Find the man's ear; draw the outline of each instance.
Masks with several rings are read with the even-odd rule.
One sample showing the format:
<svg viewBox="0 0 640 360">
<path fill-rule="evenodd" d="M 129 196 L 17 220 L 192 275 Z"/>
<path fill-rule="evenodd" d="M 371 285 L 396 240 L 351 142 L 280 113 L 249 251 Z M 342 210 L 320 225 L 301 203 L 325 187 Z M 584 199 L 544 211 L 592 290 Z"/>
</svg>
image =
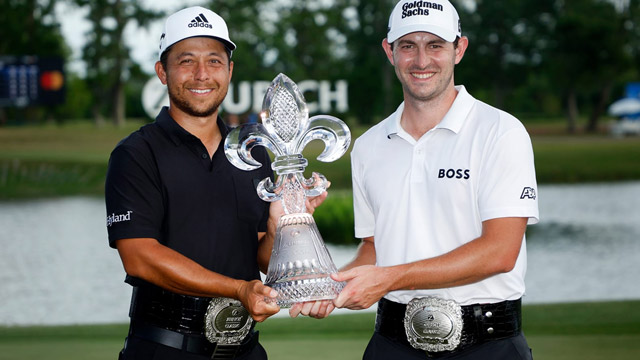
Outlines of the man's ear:
<svg viewBox="0 0 640 360">
<path fill-rule="evenodd" d="M 155 70 L 158 77 L 164 86 L 165 85 L 167 84 L 167 75 L 165 70 L 161 62 L 159 61 L 158 60 L 155 64 Z"/>
<path fill-rule="evenodd" d="M 382 46 L 385 53 L 390 63 L 395 66 L 393 58 L 393 50 L 391 44 L 390 45 L 385 37 L 382 42 Z"/>
<path fill-rule="evenodd" d="M 466 36 L 462 36 L 458 41 L 458 45 L 456 49 L 455 50 L 456 54 L 455 63 L 456 65 L 459 64 L 463 57 L 468 46 L 469 42 L 468 38 Z"/>
</svg>

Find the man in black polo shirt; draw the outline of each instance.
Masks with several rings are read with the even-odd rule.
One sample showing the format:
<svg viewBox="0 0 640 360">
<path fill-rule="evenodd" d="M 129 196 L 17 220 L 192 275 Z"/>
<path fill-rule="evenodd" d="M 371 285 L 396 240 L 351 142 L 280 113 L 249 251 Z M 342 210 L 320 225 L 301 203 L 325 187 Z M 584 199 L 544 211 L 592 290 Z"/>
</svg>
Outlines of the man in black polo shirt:
<svg viewBox="0 0 640 360">
<path fill-rule="evenodd" d="M 278 294 L 260 281 L 260 270 L 266 272 L 273 242 L 275 228 L 282 211 L 280 204 L 269 205 L 258 198 L 255 189 L 256 182 L 272 175 L 269 156 L 262 147 L 252 155 L 264 165 L 255 171 L 239 170 L 226 160 L 223 145 L 228 129 L 218 115 L 218 108 L 226 95 L 233 69 L 231 55 L 236 46 L 229 38 L 225 21 L 212 11 L 197 6 L 179 11 L 167 18 L 160 44 L 160 59 L 155 66 L 156 74 L 169 91 L 170 107 L 162 109 L 155 122 L 144 126 L 120 142 L 111 154 L 106 182 L 107 224 L 110 246 L 117 249 L 127 274 L 126 282 L 133 286 L 130 330 L 120 359 L 149 359 L 160 354 L 162 359 L 231 359 L 267 359 L 253 326 L 253 320 L 262 321 L 279 311 L 279 307 L 264 298 L 275 298 Z M 312 200 L 312 207 L 322 202 L 325 195 Z"/>
</svg>

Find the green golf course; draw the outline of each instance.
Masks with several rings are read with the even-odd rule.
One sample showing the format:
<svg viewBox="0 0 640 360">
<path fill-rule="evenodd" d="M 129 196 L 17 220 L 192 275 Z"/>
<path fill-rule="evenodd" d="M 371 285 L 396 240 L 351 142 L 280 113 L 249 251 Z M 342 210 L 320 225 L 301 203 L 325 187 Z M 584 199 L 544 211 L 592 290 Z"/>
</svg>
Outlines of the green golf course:
<svg viewBox="0 0 640 360">
<path fill-rule="evenodd" d="M 527 305 L 523 307 L 524 330 L 535 359 L 555 360 L 640 359 L 640 312 L 636 310 L 640 305 L 640 300 L 632 301 Z M 262 343 L 267 350 L 271 359 L 282 360 L 323 360 L 327 359 L 340 360 L 360 359 L 372 332 L 375 316 L 374 312 L 355 312 L 351 314 L 333 315 L 326 319 L 275 317 L 257 325 Z M 116 359 L 127 332 L 127 324 L 110 325 L 57 326 L 47 327 L 0 327 L 0 360 L 34 360 L 38 359 L 59 360 L 77 359 L 90 360 Z"/>
<path fill-rule="evenodd" d="M 143 123 L 131 121 L 125 128 L 97 128 L 87 123 L 68 124 L 63 126 L 14 127 L 0 128 L 0 201 L 18 201 L 35 198 L 79 195 L 102 196 L 105 173 L 110 150 L 124 137 Z M 593 359 L 640 359 L 640 300 L 632 299 L 628 301 L 524 305 L 524 330 L 536 359 L 588 360 Z M 554 125 L 525 122 L 532 135 L 539 184 L 631 181 L 640 179 L 640 138 L 614 138 L 604 133 L 592 135 L 566 135 Z M 372 331 L 375 317 L 374 312 L 355 312 L 347 314 L 335 314 L 324 320 L 301 318 L 275 317 L 257 325 L 261 341 L 272 359 L 282 360 L 293 359 L 360 359 Z M 0 360 L 9 359 L 115 359 L 127 333 L 127 324 L 98 324 L 70 326 L 0 326 Z M 305 155 L 310 161 L 309 170 L 324 173 L 331 182 L 334 194 L 325 202 L 326 211 L 317 211 L 317 223 L 330 223 L 336 232 L 351 232 L 350 169 L 348 154 L 332 164 L 320 164 L 314 159 L 321 151 L 321 145 L 314 142 Z M 354 129 L 354 138 L 364 130 Z"/>
<path fill-rule="evenodd" d="M 8 127 L 0 128 L 0 200 L 85 194 L 101 196 L 103 192 L 104 177 L 110 152 L 119 141 L 144 123 L 140 121 L 129 121 L 126 126 L 117 128 L 109 125 L 99 128 L 87 122 L 70 123 L 63 125 Z M 561 121 L 524 121 L 531 134 L 534 151 L 538 183 L 566 183 L 640 180 L 640 137 L 614 138 L 605 132 L 587 135 L 566 135 Z M 315 158 L 322 150 L 323 143 L 314 140 L 305 150 L 305 155 L 310 162 L 306 172 L 316 171 L 325 175 L 332 183 L 332 189 L 351 189 L 350 160 L 348 153 L 333 163 L 320 163 Z M 356 127 L 352 129 L 352 140 L 365 131 L 366 127 Z"/>
</svg>

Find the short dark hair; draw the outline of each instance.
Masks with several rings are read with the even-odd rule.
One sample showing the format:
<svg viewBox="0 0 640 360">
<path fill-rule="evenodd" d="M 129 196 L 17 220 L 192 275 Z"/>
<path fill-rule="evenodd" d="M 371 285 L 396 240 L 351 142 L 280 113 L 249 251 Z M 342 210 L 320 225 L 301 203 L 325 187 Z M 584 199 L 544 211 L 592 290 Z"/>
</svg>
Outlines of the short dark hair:
<svg viewBox="0 0 640 360">
<path fill-rule="evenodd" d="M 166 71 L 167 67 L 168 54 L 173 45 L 169 47 L 161 54 L 160 61 L 164 70 Z"/>
<path fill-rule="evenodd" d="M 454 47 L 455 50 L 458 46 L 460 38 L 461 37 L 457 36 L 453 43 Z"/>
</svg>

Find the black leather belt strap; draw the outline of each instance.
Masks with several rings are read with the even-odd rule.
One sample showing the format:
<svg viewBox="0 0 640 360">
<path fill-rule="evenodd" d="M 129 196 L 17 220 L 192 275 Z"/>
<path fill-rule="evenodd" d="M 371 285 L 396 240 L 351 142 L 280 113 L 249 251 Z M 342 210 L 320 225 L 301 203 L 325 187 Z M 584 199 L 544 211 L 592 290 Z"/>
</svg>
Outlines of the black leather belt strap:
<svg viewBox="0 0 640 360">
<path fill-rule="evenodd" d="M 134 286 L 130 312 L 131 319 L 140 321 L 163 328 L 180 332 L 181 333 L 202 333 L 204 329 L 205 314 L 211 298 L 188 296 L 174 293 L 152 285 Z"/>
<path fill-rule="evenodd" d="M 427 358 L 434 358 L 450 354 L 487 341 L 508 338 L 520 334 L 522 328 L 521 299 L 511 301 L 505 301 L 496 303 L 462 306 L 463 329 L 460 343 L 456 350 L 432 353 L 427 351 Z M 378 304 L 375 331 L 388 338 L 411 347 L 407 339 L 404 324 L 404 318 L 407 304 L 401 304 L 382 298 Z"/>
<path fill-rule="evenodd" d="M 252 331 L 242 343 L 237 345 L 221 345 L 209 342 L 204 335 L 189 334 L 185 334 L 155 326 L 135 320 L 131 322 L 129 336 L 137 337 L 141 339 L 161 344 L 173 348 L 187 351 L 193 353 L 211 356 L 212 359 L 233 359 L 250 351 L 255 347 L 259 339 L 259 333 Z"/>
<path fill-rule="evenodd" d="M 212 357 L 212 359 L 232 359 L 251 350 L 258 342 L 258 333 L 251 330 L 242 343 L 237 345 L 220 345 L 209 342 L 204 334 L 205 322 L 205 314 L 211 298 L 188 296 L 174 293 L 152 285 L 148 284 L 143 286 L 134 286 L 130 312 L 131 322 L 129 335 L 134 337 L 161 344 L 166 346 Z"/>
</svg>

